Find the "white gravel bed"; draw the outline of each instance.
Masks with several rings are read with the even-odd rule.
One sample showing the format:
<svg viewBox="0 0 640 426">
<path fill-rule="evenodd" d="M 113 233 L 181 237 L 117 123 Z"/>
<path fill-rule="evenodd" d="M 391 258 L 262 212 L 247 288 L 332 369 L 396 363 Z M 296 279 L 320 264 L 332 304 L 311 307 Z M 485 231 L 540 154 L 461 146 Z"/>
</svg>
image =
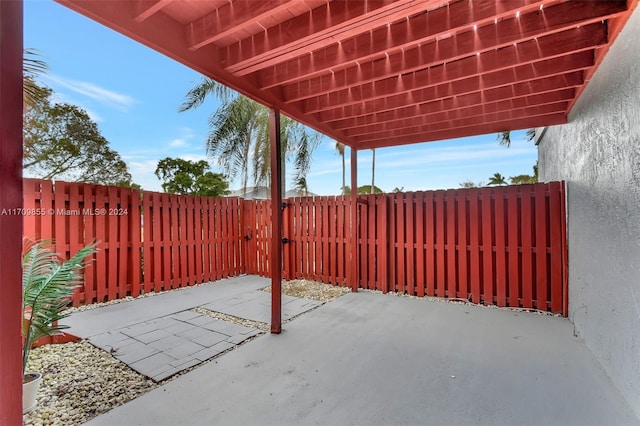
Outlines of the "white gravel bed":
<svg viewBox="0 0 640 426">
<path fill-rule="evenodd" d="M 28 365 L 27 371 L 39 372 L 43 374 L 38 393 L 37 405 L 34 411 L 23 416 L 24 425 L 56 425 L 73 426 L 82 424 L 90 419 L 143 394 L 158 386 L 153 381 L 136 372 L 104 351 L 93 346 L 85 341 L 76 343 L 56 344 L 43 346 L 32 350 Z"/>
<path fill-rule="evenodd" d="M 282 293 L 289 296 L 305 298 L 323 302 L 327 302 L 336 298 L 342 295 L 350 292 L 350 288 L 331 285 L 309 280 L 300 279 L 296 280 L 286 281 L 282 283 Z M 267 292 L 271 292 L 271 285 L 261 289 Z"/>
<path fill-rule="evenodd" d="M 214 311 L 199 307 L 191 309 L 191 311 L 198 313 L 217 319 L 252 328 L 256 328 L 260 330 L 265 332 L 269 332 L 270 328 L 269 324 L 262 322 L 250 320 L 226 314 L 220 312 Z"/>
</svg>

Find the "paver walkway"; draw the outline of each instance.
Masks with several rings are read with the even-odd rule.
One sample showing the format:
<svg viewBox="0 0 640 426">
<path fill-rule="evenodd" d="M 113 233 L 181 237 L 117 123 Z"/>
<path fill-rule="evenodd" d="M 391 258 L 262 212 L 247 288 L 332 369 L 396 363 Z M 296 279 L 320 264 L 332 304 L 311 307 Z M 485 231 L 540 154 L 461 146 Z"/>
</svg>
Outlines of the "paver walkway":
<svg viewBox="0 0 640 426">
<path fill-rule="evenodd" d="M 183 370 L 194 366 L 223 352 L 248 339 L 261 333 L 259 329 L 240 325 L 210 317 L 190 310 L 199 307 L 250 320 L 268 323 L 270 319 L 270 305 L 271 295 L 259 289 L 269 284 L 268 280 L 258 277 L 241 277 L 216 283 L 198 286 L 73 314 L 66 322 L 71 326 L 70 332 L 113 354 L 117 358 L 135 370 L 156 381 L 161 381 Z M 288 320 L 321 304 L 317 301 L 287 296 L 282 296 L 283 320 Z"/>
</svg>

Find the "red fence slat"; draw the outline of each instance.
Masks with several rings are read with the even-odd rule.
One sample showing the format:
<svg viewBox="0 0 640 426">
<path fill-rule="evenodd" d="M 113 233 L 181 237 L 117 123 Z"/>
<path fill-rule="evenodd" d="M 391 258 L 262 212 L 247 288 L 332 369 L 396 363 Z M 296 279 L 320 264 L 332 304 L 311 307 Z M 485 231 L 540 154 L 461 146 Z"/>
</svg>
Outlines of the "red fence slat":
<svg viewBox="0 0 640 426">
<path fill-rule="evenodd" d="M 386 292 L 390 290 L 416 295 L 469 299 L 473 302 L 545 310 L 566 315 L 567 295 L 566 235 L 564 185 L 559 183 L 361 196 L 356 207 L 344 197 L 293 198 L 285 210 L 284 236 L 292 241 L 285 246 L 284 269 L 286 279 L 306 278 L 349 287 L 352 229 L 356 230 L 360 258 L 356 263 L 361 287 Z M 24 179 L 25 236 L 53 240 L 61 256 L 69 256 L 84 245 L 99 240 L 99 250 L 91 267 L 85 269 L 85 284 L 74 296 L 73 305 L 105 301 L 126 296 L 187 286 L 244 273 L 269 276 L 269 243 L 271 236 L 271 206 L 269 202 L 226 198 L 191 197 L 138 191 L 126 188 Z M 358 208 L 357 222 L 351 226 L 350 208 Z M 29 210 L 45 213 L 28 215 Z"/>
</svg>

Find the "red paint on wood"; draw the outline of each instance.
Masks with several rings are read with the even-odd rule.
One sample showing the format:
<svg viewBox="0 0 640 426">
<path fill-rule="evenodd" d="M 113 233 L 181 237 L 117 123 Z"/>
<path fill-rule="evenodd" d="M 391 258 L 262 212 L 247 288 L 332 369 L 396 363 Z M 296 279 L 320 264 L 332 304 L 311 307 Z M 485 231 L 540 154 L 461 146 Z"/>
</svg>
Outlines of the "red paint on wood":
<svg viewBox="0 0 640 426">
<path fill-rule="evenodd" d="M 23 1 L 0 1 L 0 197 L 0 212 L 6 209 L 13 212 L 23 207 L 22 156 L 22 92 L 23 30 Z M 0 219 L 0 231 L 2 250 L 0 258 L 0 339 L 2 346 L 0 353 L 0 425 L 22 425 L 22 409 L 21 308 L 22 304 L 21 279 L 21 263 L 23 216 L 16 214 L 1 214 Z"/>
<path fill-rule="evenodd" d="M 435 211 L 434 192 L 430 191 L 425 193 L 425 224 L 426 244 L 425 248 L 426 252 L 426 296 L 435 296 L 435 290 L 437 277 L 436 276 L 435 251 L 436 250 L 435 243 L 436 239 L 435 232 Z"/>
<path fill-rule="evenodd" d="M 457 251 L 458 237 L 456 234 L 456 223 L 457 219 L 456 200 L 458 196 L 457 192 L 453 190 L 447 190 L 445 194 L 445 209 L 446 213 L 445 220 L 445 240 L 446 270 L 445 293 L 447 298 L 454 298 L 458 297 L 458 281 L 459 283 L 458 270 Z"/>
<path fill-rule="evenodd" d="M 482 257 L 482 298 L 486 305 L 493 305 L 494 301 L 494 288 L 495 280 L 493 260 L 493 237 L 492 230 L 493 226 L 492 201 L 495 192 L 491 188 L 491 192 L 487 191 L 482 194 L 480 198 L 481 204 L 481 231 L 482 247 L 481 251 Z"/>
<path fill-rule="evenodd" d="M 444 198 L 444 191 L 436 191 L 435 198 L 435 207 L 436 227 L 435 231 L 436 239 L 436 296 L 441 297 L 445 297 L 446 275 L 445 236 L 445 218 L 446 212 Z"/>
<path fill-rule="evenodd" d="M 405 233 L 406 245 L 406 292 L 411 295 L 416 295 L 416 275 L 415 271 L 416 265 L 415 256 L 416 258 L 415 249 L 416 232 L 415 219 L 415 210 L 414 193 L 405 193 L 406 223 Z"/>
<path fill-rule="evenodd" d="M 474 303 L 480 303 L 481 297 L 481 282 L 482 278 L 481 273 L 480 254 L 481 248 L 479 244 L 480 240 L 481 224 L 479 216 L 480 190 L 473 190 L 469 191 L 469 217 L 470 239 L 469 249 L 470 253 L 470 267 L 471 301 Z"/>
<path fill-rule="evenodd" d="M 464 299 L 469 299 L 470 291 L 468 280 L 468 247 L 469 243 L 468 238 L 468 226 L 467 195 L 468 191 L 462 191 L 458 194 L 456 215 L 457 213 L 457 264 L 458 284 L 456 297 Z"/>
<path fill-rule="evenodd" d="M 108 300 L 114 300 L 119 297 L 118 290 L 117 261 L 117 245 L 118 229 L 116 217 L 108 213 L 112 206 L 117 205 L 117 187 L 107 187 L 107 204 L 106 211 L 102 214 L 105 218 L 106 223 L 107 249 L 107 262 L 108 260 L 107 273 L 108 278 L 107 287 L 107 296 Z"/>
<path fill-rule="evenodd" d="M 533 219 L 531 201 L 532 196 L 530 186 L 524 186 L 525 190 L 521 192 L 521 243 L 522 271 L 521 275 L 522 283 L 522 306 L 525 308 L 533 308 L 533 281 L 532 254 L 532 221 Z"/>
<path fill-rule="evenodd" d="M 273 227 L 271 241 L 271 283 L 272 287 L 271 324 L 271 333 L 276 334 L 281 333 L 281 305 L 282 301 L 281 294 L 282 262 L 282 214 L 281 210 L 282 198 L 282 189 L 281 185 L 282 169 L 282 164 L 281 157 L 283 154 L 281 149 L 280 116 L 279 110 L 270 108 L 269 115 L 270 152 L 271 160 L 271 198 L 272 220 L 271 222 Z"/>
<path fill-rule="evenodd" d="M 128 207 L 129 217 L 128 215 L 130 229 L 129 236 L 130 245 L 129 258 L 127 265 L 130 269 L 129 277 L 131 284 L 131 296 L 135 297 L 141 294 L 142 273 L 141 260 L 142 260 L 141 253 L 142 240 L 141 239 L 142 223 L 140 205 L 141 195 L 139 190 L 132 190 L 131 195 L 131 201 Z"/>
<path fill-rule="evenodd" d="M 566 303 L 566 254 L 562 184 L 555 183 L 499 188 L 360 196 L 356 213 L 358 286 L 384 291 L 395 290 L 421 295 L 469 298 L 503 306 L 520 306 L 523 293 L 530 306 L 562 313 Z M 123 188 L 113 189 L 93 185 L 60 183 L 55 190 L 49 181 L 26 180 L 24 193 L 25 205 L 65 210 L 64 221 L 56 223 L 56 214 L 23 221 L 45 238 L 62 235 L 65 257 L 95 239 L 102 241 L 93 267 L 85 269 L 85 285 L 74 297 L 74 304 L 86 303 L 205 282 L 245 272 L 271 276 L 269 240 L 272 202 L 187 197 L 145 192 L 141 202 L 139 192 Z M 349 255 L 353 244 L 349 229 L 352 215 L 350 199 L 342 197 L 295 198 L 285 211 L 283 228 L 293 242 L 285 246 L 283 266 L 288 278 L 308 278 L 341 285 L 351 284 Z M 129 215 L 72 215 L 65 212 L 87 209 L 122 209 L 126 207 Z M 139 230 L 143 211 L 144 217 L 143 236 Z M 491 288 L 482 286 L 491 281 Z"/>
<path fill-rule="evenodd" d="M 508 282 L 508 306 L 513 307 L 520 307 L 521 287 L 521 275 L 519 247 L 519 232 L 520 228 L 519 201 L 519 191 L 520 187 L 512 187 L 507 193 L 507 232 L 508 254 L 507 260 L 508 264 L 507 278 Z"/>
<path fill-rule="evenodd" d="M 536 185 L 535 189 L 533 201 L 535 205 L 534 208 L 535 216 L 533 221 L 535 236 L 535 245 L 534 249 L 535 255 L 535 300 L 536 309 L 547 311 L 550 293 L 549 288 L 548 264 L 547 260 L 548 254 L 547 252 L 549 231 L 547 213 L 549 209 L 547 198 L 547 186 Z"/>
<path fill-rule="evenodd" d="M 492 219 L 494 226 L 494 244 L 495 250 L 494 254 L 495 262 L 495 266 L 496 304 L 499 306 L 507 306 L 507 281 L 506 254 L 507 246 L 505 237 L 508 218 L 505 208 L 505 204 L 506 194 L 512 189 L 509 187 L 497 187 L 494 199 L 494 213 Z"/>
<path fill-rule="evenodd" d="M 424 201 L 424 192 L 417 192 L 415 199 L 415 258 L 416 266 L 415 264 L 416 273 L 415 277 L 416 285 L 416 296 L 421 297 L 425 296 L 426 279 L 425 268 L 426 270 L 425 253 L 425 224 Z"/>
</svg>

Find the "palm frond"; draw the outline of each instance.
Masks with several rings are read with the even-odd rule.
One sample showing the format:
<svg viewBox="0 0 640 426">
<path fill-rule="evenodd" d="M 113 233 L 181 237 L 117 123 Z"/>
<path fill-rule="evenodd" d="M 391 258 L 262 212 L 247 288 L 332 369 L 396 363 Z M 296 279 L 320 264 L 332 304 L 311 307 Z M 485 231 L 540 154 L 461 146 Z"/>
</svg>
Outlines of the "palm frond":
<svg viewBox="0 0 640 426">
<path fill-rule="evenodd" d="M 34 49 L 24 49 L 23 64 L 23 91 L 25 104 L 32 106 L 36 105 L 39 100 L 46 98 L 49 92 L 46 88 L 39 85 L 36 82 L 38 75 L 45 74 L 48 70 L 48 66 L 46 62 L 40 59 L 38 59 L 39 55 L 38 51 Z"/>
<path fill-rule="evenodd" d="M 201 106 L 209 95 L 213 95 L 223 102 L 226 103 L 236 96 L 236 92 L 229 88 L 207 77 L 204 77 L 199 84 L 188 92 L 183 102 L 179 108 L 179 112 L 183 112 Z"/>
<path fill-rule="evenodd" d="M 511 132 L 509 131 L 503 131 L 499 133 L 498 132 L 497 138 L 496 138 L 499 144 L 500 145 L 509 148 L 511 144 Z"/>
<path fill-rule="evenodd" d="M 84 267 L 84 259 L 96 251 L 96 244 L 84 247 L 67 261 L 61 261 L 57 254 L 51 249 L 49 240 L 30 244 L 26 253 L 23 258 L 23 311 L 25 315 L 23 322 L 24 345 L 23 350 L 23 373 L 26 364 L 32 343 L 42 337 L 54 335 L 68 327 L 56 323 L 68 315 L 64 311 L 77 287 L 81 285 L 83 277 L 80 270 Z"/>
</svg>

